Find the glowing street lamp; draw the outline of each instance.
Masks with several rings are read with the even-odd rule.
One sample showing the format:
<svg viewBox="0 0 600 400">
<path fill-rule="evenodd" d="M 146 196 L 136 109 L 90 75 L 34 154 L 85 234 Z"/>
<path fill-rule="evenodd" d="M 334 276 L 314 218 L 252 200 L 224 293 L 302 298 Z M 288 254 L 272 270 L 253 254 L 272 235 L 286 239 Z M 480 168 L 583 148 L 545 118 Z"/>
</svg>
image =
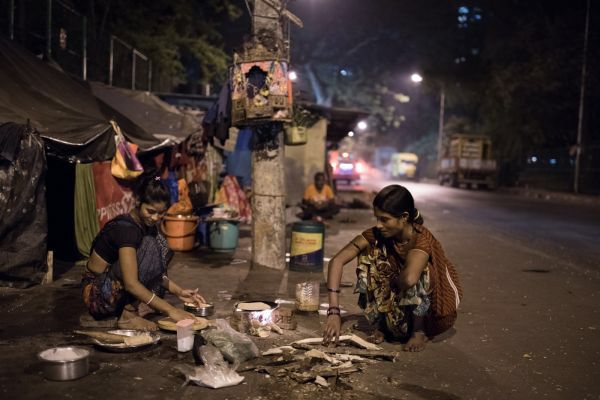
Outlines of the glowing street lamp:
<svg viewBox="0 0 600 400">
<path fill-rule="evenodd" d="M 293 71 L 289 71 L 288 76 L 291 81 L 296 81 L 298 78 L 298 76 L 296 72 L 292 70 Z"/>
<path fill-rule="evenodd" d="M 419 74 L 417 73 L 413 73 L 410 78 L 411 78 L 411 81 L 415 83 L 421 83 L 423 81 L 423 77 Z"/>
<path fill-rule="evenodd" d="M 358 122 L 357 126 L 359 130 L 363 130 L 367 129 L 368 126 L 366 122 L 365 121 L 361 121 L 359 122 Z"/>
<path fill-rule="evenodd" d="M 347 136 L 352 137 L 354 136 L 354 132 L 353 131 L 349 131 L 347 135 Z"/>
</svg>

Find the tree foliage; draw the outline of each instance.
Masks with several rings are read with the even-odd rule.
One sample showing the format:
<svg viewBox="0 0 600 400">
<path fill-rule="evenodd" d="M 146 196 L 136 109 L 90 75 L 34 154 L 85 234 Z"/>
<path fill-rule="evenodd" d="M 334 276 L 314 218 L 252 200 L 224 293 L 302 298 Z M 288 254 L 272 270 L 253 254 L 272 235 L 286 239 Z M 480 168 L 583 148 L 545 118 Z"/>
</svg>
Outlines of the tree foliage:
<svg viewBox="0 0 600 400">
<path fill-rule="evenodd" d="M 225 78 L 230 59 L 229 55 L 224 49 L 224 39 L 221 32 L 228 29 L 228 25 L 240 17 L 243 12 L 234 0 L 154 0 L 150 1 L 138 0 L 89 0 L 86 11 L 91 17 L 92 35 L 99 38 L 111 33 L 134 45 L 150 57 L 155 65 L 163 74 L 174 77 L 176 81 L 185 82 L 189 75 L 199 83 L 221 83 Z M 194 74 L 189 74 L 190 66 L 198 71 Z"/>
<path fill-rule="evenodd" d="M 567 147 L 575 143 L 581 74 L 585 0 L 568 3 L 545 0 L 477 0 L 462 2 L 375 0 L 368 2 L 357 0 L 299 1 L 294 11 L 305 21 L 306 29 L 292 32 L 293 61 L 311 84 L 317 100 L 326 104 L 361 107 L 370 110 L 378 125 L 377 129 L 400 143 L 416 141 L 436 131 L 440 88 L 444 88 L 446 96 L 446 122 L 458 119 L 466 122 L 474 132 L 492 135 L 500 159 L 516 160 L 532 149 L 544 147 Z M 591 111 L 597 102 L 600 76 L 597 72 L 600 56 L 597 22 L 592 18 L 588 56 L 586 109 Z M 418 91 L 405 82 L 412 70 L 421 71 L 425 79 Z M 584 115 L 586 132 L 598 130 L 600 115 L 591 112 Z M 457 19 L 462 5 L 478 12 L 469 14 L 464 27 Z M 417 101 L 422 104 L 422 110 L 413 114 L 409 112 Z M 401 94 L 410 97 L 410 103 L 400 103 Z M 592 1 L 591 16 L 597 15 L 597 5 Z"/>
</svg>

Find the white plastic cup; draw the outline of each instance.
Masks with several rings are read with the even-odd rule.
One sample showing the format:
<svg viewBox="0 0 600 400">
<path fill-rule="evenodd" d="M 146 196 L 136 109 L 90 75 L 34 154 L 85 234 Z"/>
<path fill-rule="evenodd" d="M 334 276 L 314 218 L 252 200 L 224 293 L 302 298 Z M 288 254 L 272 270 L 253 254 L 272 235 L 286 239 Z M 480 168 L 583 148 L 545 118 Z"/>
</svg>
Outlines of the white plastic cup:
<svg viewBox="0 0 600 400">
<path fill-rule="evenodd" d="M 177 331 L 177 350 L 180 352 L 186 352 L 192 350 L 194 341 L 194 333 L 193 328 L 194 320 L 190 319 L 184 319 L 176 323 Z"/>
</svg>

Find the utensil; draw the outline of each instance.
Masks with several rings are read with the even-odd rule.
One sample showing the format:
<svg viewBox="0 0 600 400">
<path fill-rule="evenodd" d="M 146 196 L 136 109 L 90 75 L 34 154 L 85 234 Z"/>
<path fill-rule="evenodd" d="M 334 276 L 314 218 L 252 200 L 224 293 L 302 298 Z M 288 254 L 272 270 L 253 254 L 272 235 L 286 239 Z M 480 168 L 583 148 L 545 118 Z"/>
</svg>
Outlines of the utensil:
<svg viewBox="0 0 600 400">
<path fill-rule="evenodd" d="M 56 347 L 47 349 L 40 352 L 37 356 L 42 363 L 44 376 L 49 380 L 64 381 L 78 379 L 89 373 L 89 350 L 79 347 L 71 346 L 65 347 Z"/>
<path fill-rule="evenodd" d="M 149 332 L 137 330 L 111 330 L 106 333 L 117 336 L 121 336 L 125 339 L 120 343 L 105 342 L 99 339 L 94 339 L 94 343 L 98 346 L 108 351 L 121 353 L 139 351 L 156 344 L 160 341 L 161 337 L 159 333 L 155 332 Z"/>
<path fill-rule="evenodd" d="M 93 338 L 103 343 L 107 343 L 118 344 L 123 343 L 128 347 L 139 346 L 149 344 L 154 340 L 147 332 L 138 330 L 115 330 L 107 332 L 83 331 L 76 330 L 75 333 L 85 335 Z"/>
<path fill-rule="evenodd" d="M 185 310 L 194 314 L 197 316 L 204 317 L 212 315 L 214 312 L 214 305 L 212 304 L 205 303 L 200 306 L 196 304 L 192 303 L 186 303 L 185 302 L 184 307 Z"/>
</svg>

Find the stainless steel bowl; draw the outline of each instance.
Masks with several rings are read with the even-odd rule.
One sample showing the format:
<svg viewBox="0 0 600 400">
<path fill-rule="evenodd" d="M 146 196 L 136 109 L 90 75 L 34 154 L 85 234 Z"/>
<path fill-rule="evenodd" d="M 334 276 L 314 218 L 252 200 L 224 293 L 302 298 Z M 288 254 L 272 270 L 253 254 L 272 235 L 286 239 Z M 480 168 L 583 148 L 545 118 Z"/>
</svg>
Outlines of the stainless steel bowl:
<svg viewBox="0 0 600 400">
<path fill-rule="evenodd" d="M 89 373 L 89 350 L 80 347 L 70 346 L 65 347 L 58 347 L 50 348 L 38 353 L 38 358 L 42 363 L 44 375 L 47 379 L 59 381 L 64 381 L 78 379 Z"/>
<path fill-rule="evenodd" d="M 202 317 L 206 317 L 212 315 L 214 312 L 214 305 L 212 304 L 206 304 L 203 306 L 192 305 L 192 304 L 188 303 L 184 304 L 184 309 L 189 312 L 193 313 L 194 315 Z"/>
</svg>

